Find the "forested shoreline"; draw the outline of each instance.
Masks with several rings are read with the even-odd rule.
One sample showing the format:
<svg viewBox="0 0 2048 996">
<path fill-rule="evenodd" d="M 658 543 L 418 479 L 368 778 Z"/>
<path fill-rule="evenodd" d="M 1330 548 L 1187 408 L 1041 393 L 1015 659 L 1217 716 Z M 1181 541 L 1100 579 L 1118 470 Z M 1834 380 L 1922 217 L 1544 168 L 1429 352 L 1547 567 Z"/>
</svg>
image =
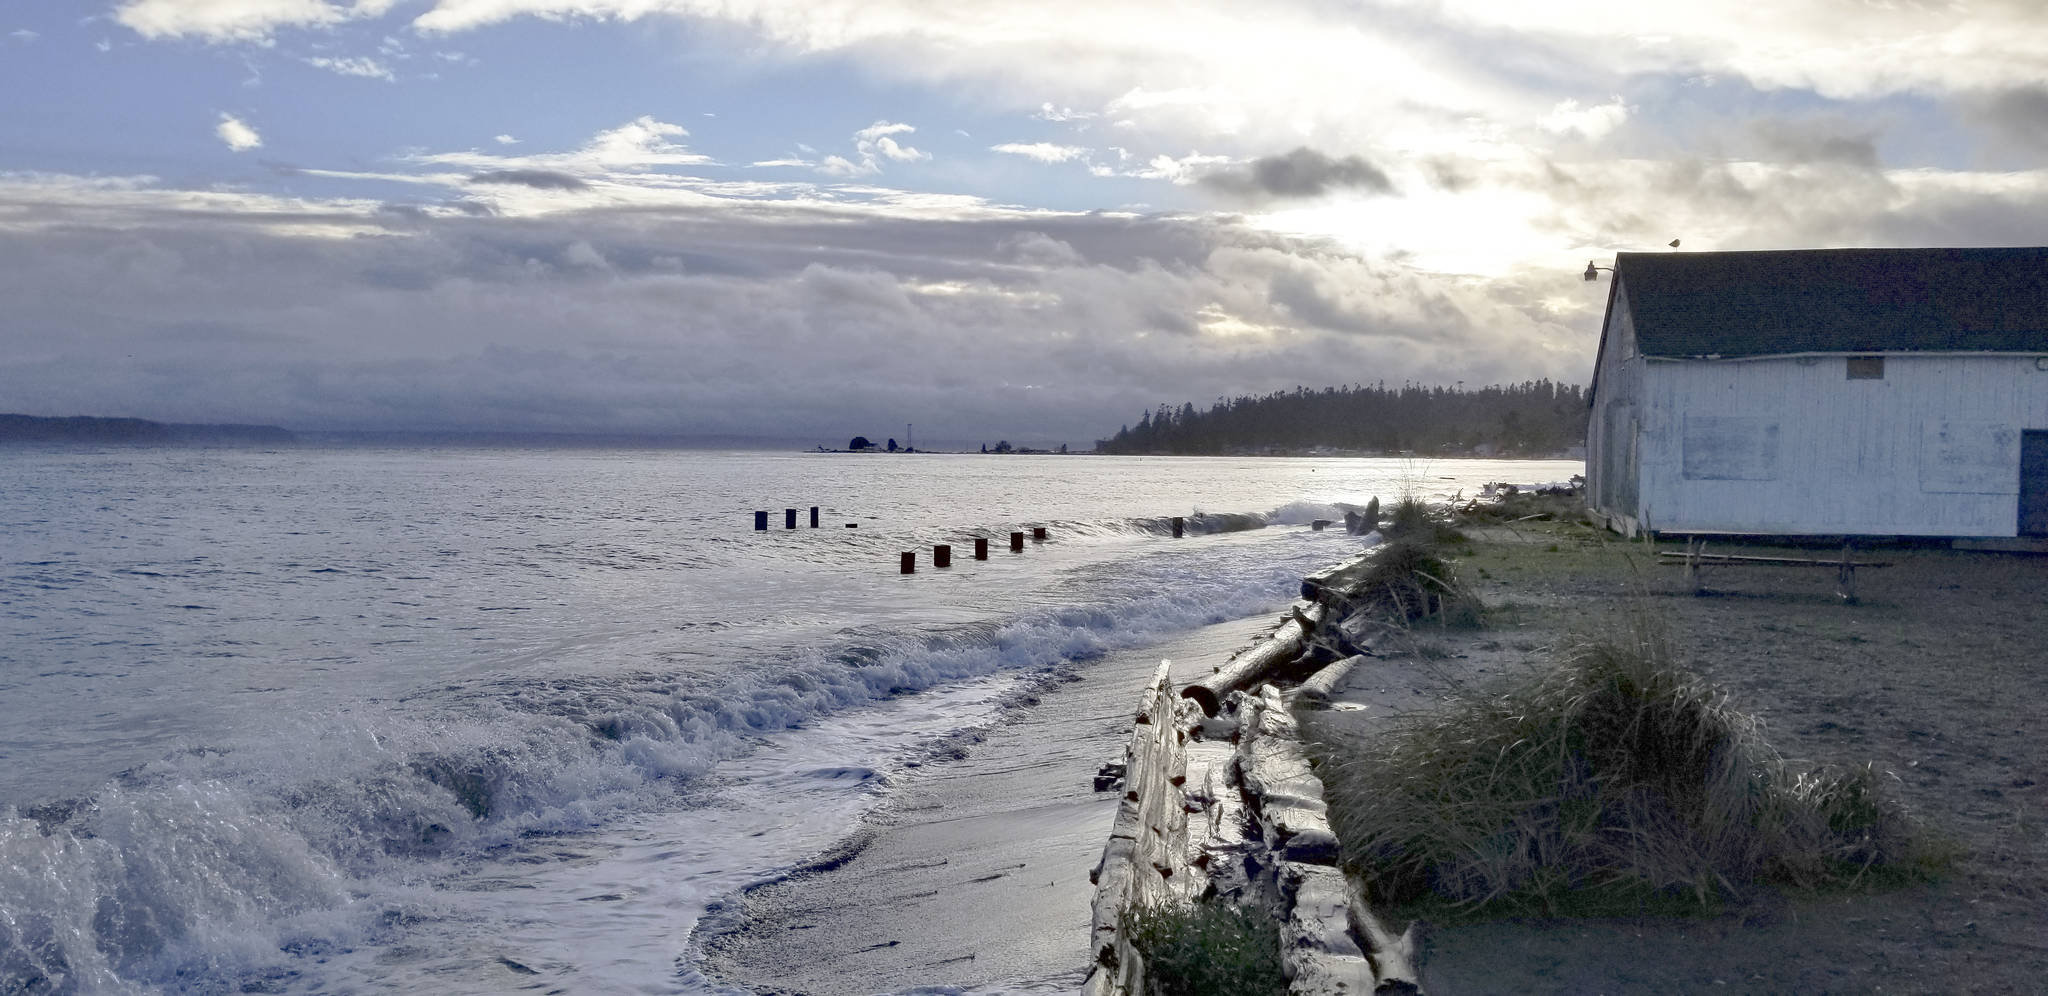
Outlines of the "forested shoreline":
<svg viewBox="0 0 2048 996">
<path fill-rule="evenodd" d="M 1546 456 L 1563 455 L 1584 444 L 1588 413 L 1587 396 L 1582 387 L 1538 380 L 1509 385 L 1493 385 L 1474 390 L 1414 384 L 1308 388 L 1218 400 L 1204 411 L 1187 402 L 1178 409 L 1164 403 L 1095 445 L 1097 453 L 1197 455 L 1298 453 L 1322 449 L 1383 454 Z"/>
</svg>

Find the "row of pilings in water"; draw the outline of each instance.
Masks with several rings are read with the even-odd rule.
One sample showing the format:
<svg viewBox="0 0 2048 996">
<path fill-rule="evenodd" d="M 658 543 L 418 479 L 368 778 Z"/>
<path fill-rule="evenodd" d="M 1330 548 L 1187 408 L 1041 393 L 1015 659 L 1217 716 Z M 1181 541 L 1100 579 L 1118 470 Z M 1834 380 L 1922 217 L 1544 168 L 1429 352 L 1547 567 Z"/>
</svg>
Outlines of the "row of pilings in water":
<svg viewBox="0 0 2048 996">
<path fill-rule="evenodd" d="M 952 545 L 940 544 L 932 547 L 931 561 L 934 568 L 949 568 L 951 564 Z M 905 551 L 899 554 L 899 573 L 906 575 L 916 573 L 916 551 Z M 974 560 L 988 560 L 989 541 L 986 537 L 974 537 Z M 1009 535 L 1011 553 L 1023 553 L 1025 532 L 1013 530 Z M 758 509 L 754 514 L 754 530 L 768 531 L 770 512 Z M 788 530 L 796 529 L 800 509 L 787 507 L 784 511 L 784 528 Z M 1185 519 L 1181 516 L 1174 516 L 1170 519 L 1172 536 L 1177 539 L 1185 535 Z M 809 506 L 809 527 L 814 529 L 820 526 L 820 506 Z M 1042 542 L 1048 539 L 1047 527 L 1037 526 L 1030 529 L 1033 542 Z M 858 528 L 858 522 L 846 522 L 844 528 Z"/>
</svg>

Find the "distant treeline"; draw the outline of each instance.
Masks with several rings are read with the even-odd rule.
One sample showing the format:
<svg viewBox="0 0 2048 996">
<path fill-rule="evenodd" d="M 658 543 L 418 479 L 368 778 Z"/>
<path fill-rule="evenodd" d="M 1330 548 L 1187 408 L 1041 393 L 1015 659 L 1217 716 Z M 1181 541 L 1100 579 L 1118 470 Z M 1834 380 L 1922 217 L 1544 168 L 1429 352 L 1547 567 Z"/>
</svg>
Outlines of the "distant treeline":
<svg viewBox="0 0 2048 996">
<path fill-rule="evenodd" d="M 1096 445 L 1097 452 L 1116 454 L 1240 454 L 1296 452 L 1322 448 L 1383 453 L 1472 454 L 1539 456 L 1559 454 L 1584 443 L 1588 414 L 1587 399 L 1582 387 L 1539 380 L 1472 390 L 1406 384 L 1294 389 L 1256 397 L 1221 398 L 1205 412 L 1188 403 L 1177 409 L 1163 404 Z"/>
<path fill-rule="evenodd" d="M 169 445 L 188 444 L 277 445 L 293 443 L 296 437 L 281 427 L 256 425 L 162 423 L 137 418 L 77 417 L 43 417 L 20 414 L 0 414 L 0 443 L 63 443 Z"/>
</svg>

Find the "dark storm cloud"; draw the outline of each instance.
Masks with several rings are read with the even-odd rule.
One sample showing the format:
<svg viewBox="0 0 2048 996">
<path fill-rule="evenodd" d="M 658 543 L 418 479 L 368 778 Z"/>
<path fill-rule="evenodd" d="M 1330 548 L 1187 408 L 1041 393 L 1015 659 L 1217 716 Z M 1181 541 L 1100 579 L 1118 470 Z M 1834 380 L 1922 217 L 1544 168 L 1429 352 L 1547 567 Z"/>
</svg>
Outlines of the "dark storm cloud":
<svg viewBox="0 0 2048 996">
<path fill-rule="evenodd" d="M 2038 84 L 2001 90 L 1967 99 L 1964 104 L 1972 119 L 1996 132 L 2003 140 L 2035 149 L 2048 149 L 2048 86 Z"/>
<path fill-rule="evenodd" d="M 183 421 L 266 421 L 302 428 L 466 428 L 758 435 L 826 441 L 910 421 L 948 426 L 963 444 L 984 437 L 1084 446 L 1152 404 L 1375 377 L 1577 378 L 1583 328 L 1471 284 L 1440 280 L 1245 226 L 1206 218 L 1112 215 L 867 216 L 850 225 L 844 211 L 783 206 L 712 210 L 681 207 L 477 219 L 432 212 L 334 214 L 362 231 L 353 237 L 308 236 L 297 223 L 255 224 L 226 212 L 189 211 L 159 224 L 148 211 L 103 228 L 97 211 L 33 233 L 0 229 L 0 298 L 19 303 L 0 330 L 0 394 L 25 411 L 111 411 Z M 1475 328 L 1549 346 L 1534 368 L 1525 350 L 1476 342 Z M 289 335 L 224 337 L 222 329 Z"/>
<path fill-rule="evenodd" d="M 1875 132 L 1866 128 L 1856 128 L 1837 122 L 1771 118 L 1753 122 L 1750 130 L 1770 161 L 1810 164 L 1835 164 L 1874 170 L 1880 166 Z"/>
<path fill-rule="evenodd" d="M 567 173 L 540 169 L 502 169 L 479 172 L 469 177 L 468 182 L 474 184 L 503 184 L 523 186 L 535 189 L 575 191 L 586 189 L 590 186 L 585 180 Z"/>
<path fill-rule="evenodd" d="M 1214 192 L 1249 201 L 1316 197 L 1340 189 L 1358 189 L 1377 194 L 1391 193 L 1394 188 L 1391 180 L 1383 170 L 1357 155 L 1334 158 L 1322 152 L 1303 146 L 1283 154 L 1258 158 L 1242 165 L 1229 167 L 1208 173 L 1198 180 L 1199 185 Z"/>
</svg>

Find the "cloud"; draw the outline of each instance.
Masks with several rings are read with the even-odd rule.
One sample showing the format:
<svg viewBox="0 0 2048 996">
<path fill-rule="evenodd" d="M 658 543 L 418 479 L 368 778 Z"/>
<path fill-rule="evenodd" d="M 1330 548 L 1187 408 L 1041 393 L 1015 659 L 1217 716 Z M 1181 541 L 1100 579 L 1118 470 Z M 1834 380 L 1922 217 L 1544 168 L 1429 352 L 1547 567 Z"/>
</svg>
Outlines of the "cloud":
<svg viewBox="0 0 2048 996">
<path fill-rule="evenodd" d="M 395 82 L 395 76 L 389 67 L 369 57 L 348 57 L 344 58 L 322 57 L 309 57 L 302 60 L 309 65 L 341 75 L 382 80 L 388 82 Z"/>
<path fill-rule="evenodd" d="M 1083 147 L 1060 145 L 1047 142 L 1025 143 L 1013 143 L 1000 144 L 990 147 L 991 151 L 1030 158 L 1045 163 L 1060 163 L 1084 157 L 1089 151 Z"/>
<path fill-rule="evenodd" d="M 847 178 L 880 174 L 884 160 L 896 162 L 912 162 L 932 159 L 928 153 L 900 143 L 893 136 L 913 134 L 917 128 L 908 124 L 879 120 L 853 134 L 855 157 L 851 159 L 836 154 L 823 157 L 813 168 L 826 175 Z"/>
<path fill-rule="evenodd" d="M 906 124 L 878 120 L 874 124 L 855 133 L 856 148 L 865 159 L 872 160 L 877 156 L 899 162 L 926 160 L 931 158 L 929 154 L 908 146 L 900 145 L 892 136 L 900 134 L 906 135 L 916 132 L 916 127 Z"/>
<path fill-rule="evenodd" d="M 471 217 L 447 203 L 323 202 L 53 177 L 0 183 L 0 294 L 21 304 L 0 329 L 0 392 L 32 410 L 117 398 L 132 411 L 157 418 L 278 422 L 304 428 L 491 428 L 751 434 L 824 440 L 906 420 L 945 425 L 965 444 L 983 436 L 1085 445 L 1153 403 L 1322 383 L 1335 368 L 1400 378 L 1455 370 L 1464 379 L 1569 375 L 1591 349 L 1583 328 L 1524 308 L 1512 295 L 1219 220 L 1013 210 L 979 203 L 756 202 L 700 198 L 623 212 L 607 207 L 522 217 Z M 987 356 L 1006 356 L 1002 377 L 991 381 Z"/>
<path fill-rule="evenodd" d="M 1751 130 L 1770 159 L 1783 162 L 1843 165 L 1875 170 L 1879 165 L 1875 131 L 1871 127 L 1812 119 L 1794 120 L 1771 118 L 1751 122 Z"/>
<path fill-rule="evenodd" d="M 1997 133 L 2002 140 L 2036 150 L 2048 150 L 2048 85 L 2035 84 L 1998 89 L 1992 92 L 1971 95 L 1962 102 L 1971 119 Z"/>
<path fill-rule="evenodd" d="M 1099 177 L 1119 176 L 1145 179 L 1166 180 L 1177 185 L 1192 184 L 1209 170 L 1232 162 L 1232 157 L 1191 152 L 1187 156 L 1178 157 L 1162 154 L 1153 157 L 1141 166 L 1133 168 L 1119 167 L 1097 164 L 1090 171 Z M 1119 152 L 1119 164 L 1128 162 L 1133 156 L 1121 148 L 1113 150 Z"/>
<path fill-rule="evenodd" d="M 1197 182 L 1206 189 L 1248 201 L 1320 197 L 1337 190 L 1354 189 L 1376 194 L 1392 193 L 1393 183 L 1384 171 L 1357 155 L 1336 158 L 1304 146 L 1283 154 L 1258 158 L 1247 164 L 1209 171 L 1201 175 Z"/>
<path fill-rule="evenodd" d="M 501 145 L 515 145 L 520 144 L 521 140 L 509 134 L 502 133 L 494 136 L 494 141 Z"/>
<path fill-rule="evenodd" d="M 194 37 L 213 42 L 242 42 L 267 43 L 275 31 L 281 28 L 329 28 L 351 20 L 381 17 L 390 10 L 397 0 L 356 0 L 347 4 L 313 0 L 130 0 L 115 8 L 114 19 L 147 39 Z"/>
<path fill-rule="evenodd" d="M 1066 122 L 1091 120 L 1100 116 L 1098 113 L 1078 111 L 1068 107 L 1056 107 L 1050 102 L 1044 102 L 1032 116 L 1037 119 L 1053 122 Z"/>
<path fill-rule="evenodd" d="M 592 178 L 616 170 L 708 165 L 714 161 L 672 140 L 689 136 L 683 127 L 644 115 L 617 127 L 601 131 L 573 152 L 508 155 L 475 151 L 414 154 L 406 159 L 413 164 L 451 166 L 477 171 L 514 170 L 545 170 Z M 499 145 L 511 144 L 502 140 L 511 136 L 498 136 Z"/>
<path fill-rule="evenodd" d="M 590 186 L 588 182 L 572 174 L 538 169 L 504 169 L 479 172 L 469 177 L 468 182 L 474 184 L 509 184 L 544 190 L 559 190 L 578 191 L 586 189 Z"/>
<path fill-rule="evenodd" d="M 260 134 L 251 126 L 232 114 L 222 112 L 218 123 L 215 128 L 215 135 L 233 151 L 239 152 L 261 147 L 263 143 Z"/>
<path fill-rule="evenodd" d="M 23 44 L 31 43 L 41 37 L 39 32 L 24 28 L 7 32 L 9 37 Z"/>
<path fill-rule="evenodd" d="M 1598 140 L 1622 125 L 1630 117 L 1630 108 L 1619 96 L 1606 103 L 1584 107 L 1576 99 L 1567 99 L 1558 103 L 1537 122 L 1546 131 L 1558 134 L 1574 134 L 1589 140 Z"/>
</svg>

